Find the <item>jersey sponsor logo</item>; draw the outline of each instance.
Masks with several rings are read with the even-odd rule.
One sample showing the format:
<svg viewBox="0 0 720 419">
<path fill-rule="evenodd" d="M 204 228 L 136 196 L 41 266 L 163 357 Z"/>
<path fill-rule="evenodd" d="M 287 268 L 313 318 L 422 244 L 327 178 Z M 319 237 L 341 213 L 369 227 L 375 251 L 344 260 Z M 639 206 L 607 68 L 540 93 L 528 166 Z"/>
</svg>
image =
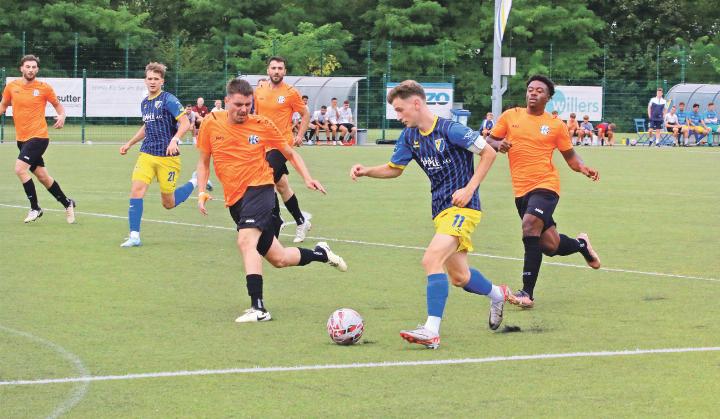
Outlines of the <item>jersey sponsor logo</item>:
<svg viewBox="0 0 720 419">
<path fill-rule="evenodd" d="M 414 140 L 413 143 L 413 148 L 420 148 L 420 145 L 418 140 Z"/>
<path fill-rule="evenodd" d="M 445 142 L 443 138 L 438 138 L 440 139 L 435 139 L 435 147 L 438 152 L 442 152 L 444 151 L 446 146 Z"/>
<path fill-rule="evenodd" d="M 283 104 L 285 102 L 285 98 L 284 96 L 280 96 L 277 98 L 277 102 L 280 104 Z"/>
<path fill-rule="evenodd" d="M 260 140 L 258 136 L 256 135 L 251 135 L 248 139 L 249 143 L 252 144 L 258 144 Z"/>
<path fill-rule="evenodd" d="M 540 133 L 543 135 L 548 135 L 550 131 L 550 127 L 547 125 L 542 125 L 540 129 Z"/>
<path fill-rule="evenodd" d="M 162 105 L 163 102 L 161 101 L 157 101 L 154 103 L 154 107 L 157 109 L 159 109 Z"/>
<path fill-rule="evenodd" d="M 40 96 L 40 91 L 38 89 L 34 89 L 33 92 L 33 96 L 37 97 Z"/>
<path fill-rule="evenodd" d="M 512 124 L 511 127 L 514 128 L 520 128 L 520 125 L 518 124 Z"/>
<path fill-rule="evenodd" d="M 223 141 L 224 139 L 224 137 L 222 136 L 215 136 L 215 141 Z"/>
</svg>

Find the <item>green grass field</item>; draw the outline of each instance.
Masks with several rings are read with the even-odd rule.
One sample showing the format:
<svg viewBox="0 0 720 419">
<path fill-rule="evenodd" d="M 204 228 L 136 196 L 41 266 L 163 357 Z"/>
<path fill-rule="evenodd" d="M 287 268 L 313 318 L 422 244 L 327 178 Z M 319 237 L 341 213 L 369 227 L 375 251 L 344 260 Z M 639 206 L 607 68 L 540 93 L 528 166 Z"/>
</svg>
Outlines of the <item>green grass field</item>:
<svg viewBox="0 0 720 419">
<path fill-rule="evenodd" d="M 123 158 L 112 145 L 51 145 L 45 157 L 51 173 L 78 204 L 77 225 L 66 225 L 60 205 L 38 184 L 39 203 L 49 211 L 35 224 L 22 224 L 28 204 L 12 169 L 18 151 L 12 142 L 0 146 L 0 228 L 4 240 L 0 257 L 0 417 L 220 417 L 713 417 L 720 406 L 720 321 L 719 203 L 720 153 L 715 149 L 579 148 L 587 163 L 601 170 L 598 184 L 572 172 L 558 159 L 564 191 L 555 218 L 566 235 L 588 231 L 606 269 L 592 272 L 579 255 L 545 259 L 536 291 L 536 309 L 506 308 L 505 324 L 521 331 L 487 329 L 487 299 L 451 289 L 439 350 L 431 351 L 404 343 L 397 332 L 425 320 L 425 277 L 420 263 L 423 248 L 432 236 L 428 181 L 415 164 L 399 179 L 349 181 L 348 172 L 352 163 L 380 164 L 388 160 L 391 147 L 314 147 L 300 150 L 314 175 L 328 187 L 327 197 L 301 188 L 296 175 L 291 176 L 303 209 L 314 214 L 309 248 L 322 237 L 350 264 L 344 275 L 322 264 L 279 270 L 266 265 L 265 298 L 275 320 L 269 323 L 237 325 L 232 320 L 249 305 L 231 219 L 219 200 L 211 202 L 209 217 L 199 215 L 193 199 L 170 212 L 162 208 L 156 184 L 146 196 L 142 248 L 120 249 L 127 230 L 127 199 L 136 150 Z M 481 190 L 485 216 L 473 236 L 477 252 L 469 260 L 495 282 L 520 286 L 522 246 L 505 157 L 500 155 Z M 350 347 L 335 346 L 327 337 L 324 324 L 332 311 L 345 305 L 363 314 L 367 328 L 361 343 Z M 195 163 L 195 150 L 182 148 L 186 179 Z M 310 367 L 332 364 L 338 369 L 244 370 L 257 367 Z M 83 376 L 100 377 L 95 381 L 44 383 L 34 380 L 76 378 Z M 672 353 L 647 353 L 642 350 L 706 348 Z M 159 373 L 207 370 L 207 375 L 165 375 Z M 348 369 L 350 363 L 389 363 Z"/>
</svg>

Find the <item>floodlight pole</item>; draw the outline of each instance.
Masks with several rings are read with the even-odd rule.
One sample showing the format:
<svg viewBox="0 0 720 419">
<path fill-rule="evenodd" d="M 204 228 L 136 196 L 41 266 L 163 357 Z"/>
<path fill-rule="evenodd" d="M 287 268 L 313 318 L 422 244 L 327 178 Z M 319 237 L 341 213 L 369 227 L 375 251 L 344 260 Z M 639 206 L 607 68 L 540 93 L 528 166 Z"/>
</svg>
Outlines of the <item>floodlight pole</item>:
<svg viewBox="0 0 720 419">
<path fill-rule="evenodd" d="M 499 116 L 502 110 L 502 97 L 507 87 L 506 85 L 502 87 L 502 59 L 501 42 L 502 42 L 497 26 L 500 25 L 500 9 L 502 0 L 495 0 L 495 24 L 493 48 L 493 68 L 492 91 L 492 111 L 494 115 Z"/>
</svg>

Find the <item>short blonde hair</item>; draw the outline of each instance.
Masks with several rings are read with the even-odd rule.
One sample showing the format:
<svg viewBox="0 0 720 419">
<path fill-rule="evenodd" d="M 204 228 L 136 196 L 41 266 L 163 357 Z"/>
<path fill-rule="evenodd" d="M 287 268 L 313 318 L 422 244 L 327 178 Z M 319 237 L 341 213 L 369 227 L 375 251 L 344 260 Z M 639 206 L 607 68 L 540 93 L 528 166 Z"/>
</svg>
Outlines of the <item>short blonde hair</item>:
<svg viewBox="0 0 720 419">
<path fill-rule="evenodd" d="M 160 74 L 163 79 L 167 70 L 167 68 L 164 64 L 157 62 L 149 62 L 151 63 L 147 64 L 145 68 L 145 72 L 146 76 L 149 71 L 155 72 Z"/>
<path fill-rule="evenodd" d="M 390 90 L 390 91 L 387 95 L 387 101 L 390 105 L 398 97 L 404 100 L 410 97 L 415 96 L 420 97 L 425 101 L 426 97 L 423 87 L 417 82 L 413 80 L 405 80 Z"/>
</svg>

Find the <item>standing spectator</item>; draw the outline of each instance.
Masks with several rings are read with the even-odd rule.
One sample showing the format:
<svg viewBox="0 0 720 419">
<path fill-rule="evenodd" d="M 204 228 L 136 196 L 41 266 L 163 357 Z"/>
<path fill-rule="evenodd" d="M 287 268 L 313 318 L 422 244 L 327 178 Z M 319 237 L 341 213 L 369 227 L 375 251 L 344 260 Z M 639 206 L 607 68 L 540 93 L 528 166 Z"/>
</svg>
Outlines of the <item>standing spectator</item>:
<svg viewBox="0 0 720 419">
<path fill-rule="evenodd" d="M 616 127 L 615 123 L 606 122 L 602 122 L 597 125 L 597 135 L 601 146 L 605 145 L 612 146 L 614 145 L 614 131 Z"/>
<path fill-rule="evenodd" d="M 683 126 L 679 123 L 679 119 L 676 113 L 676 106 L 672 105 L 670 110 L 665 116 L 664 121 L 666 130 L 673 133 L 674 142 L 674 146 L 679 146 L 679 137 L 683 130 Z"/>
<path fill-rule="evenodd" d="M 576 118 L 576 113 L 571 113 L 567 122 L 566 123 L 570 137 L 572 141 L 573 145 L 580 145 L 580 129 L 579 124 Z M 574 139 L 573 139 L 576 135 L 578 137 L 577 144 Z"/>
<path fill-rule="evenodd" d="M 699 104 L 695 103 L 692 107 L 692 112 L 688 116 L 688 121 L 695 138 L 695 145 L 701 144 L 704 136 L 709 132 L 706 126 L 704 121 L 703 116 L 699 111 Z"/>
<path fill-rule="evenodd" d="M 652 98 L 649 102 L 647 110 L 649 123 L 648 132 L 651 136 L 654 132 L 656 146 L 660 146 L 660 140 L 661 134 L 664 129 L 664 117 L 667 111 L 666 106 L 667 102 L 663 97 L 663 88 L 657 88 L 656 97 Z M 650 144 L 651 146 L 653 142 L 651 139 Z"/>
<path fill-rule="evenodd" d="M 191 128 L 195 126 L 196 118 L 196 114 L 192 110 L 192 105 L 188 103 L 185 107 L 185 112 L 189 120 Z M 196 138 L 194 136 L 193 138 L 193 144 L 197 143 L 196 142 Z M 182 143 L 182 138 L 177 142 L 180 144 Z"/>
<path fill-rule="evenodd" d="M 214 112 L 223 111 L 222 102 L 220 99 L 214 101 L 214 108 L 210 111 L 211 113 Z"/>
<path fill-rule="evenodd" d="M 333 145 L 337 145 L 337 137 L 336 137 L 339 126 L 338 124 L 339 114 L 339 110 L 337 106 L 337 98 L 331 98 L 331 104 L 328 110 L 328 115 L 330 128 L 332 133 Z"/>
<path fill-rule="evenodd" d="M 593 127 L 592 123 L 590 123 L 588 114 L 583 116 L 583 121 L 580 125 L 580 129 L 578 133 L 578 143 L 584 145 L 592 145 L 593 139 Z M 589 138 L 589 140 L 585 142 L 585 138 Z"/>
<path fill-rule="evenodd" d="M 325 132 L 325 141 L 329 144 L 329 139 L 331 131 L 329 124 L 329 120 L 327 110 L 327 106 L 322 105 L 320 110 L 314 112 L 310 122 L 309 129 L 314 130 L 314 134 L 317 142 L 319 142 L 320 129 L 322 128 Z"/>
<path fill-rule="evenodd" d="M 488 112 L 486 115 L 486 119 L 481 123 L 480 129 L 481 135 L 485 138 L 489 135 L 491 131 L 495 124 L 494 120 L 494 116 L 492 112 Z"/>
<path fill-rule="evenodd" d="M 716 112 L 714 103 L 709 103 L 708 107 L 703 120 L 708 130 L 708 146 L 713 147 L 713 133 L 720 133 L 720 126 L 718 123 L 718 113 Z"/>
<path fill-rule="evenodd" d="M 349 100 L 344 100 L 343 107 L 339 109 L 339 117 L 338 121 L 340 130 L 340 137 L 341 145 L 348 133 L 350 134 L 351 140 L 350 139 L 351 144 L 356 144 L 356 135 L 357 129 L 353 123 L 353 113 L 349 106 Z"/>
<path fill-rule="evenodd" d="M 685 108 L 685 103 L 681 101 L 678 105 L 677 115 L 678 123 L 681 127 L 681 132 L 683 136 L 683 142 L 679 144 L 683 146 L 688 146 L 688 139 L 690 128 L 688 120 L 688 114 Z"/>
<path fill-rule="evenodd" d="M 204 100 L 202 97 L 198 97 L 196 102 L 196 106 L 192 106 L 192 111 L 196 114 L 195 125 L 193 125 L 193 144 L 196 144 L 197 138 L 198 133 L 200 125 L 204 118 L 209 112 L 208 108 L 204 104 Z"/>
</svg>

